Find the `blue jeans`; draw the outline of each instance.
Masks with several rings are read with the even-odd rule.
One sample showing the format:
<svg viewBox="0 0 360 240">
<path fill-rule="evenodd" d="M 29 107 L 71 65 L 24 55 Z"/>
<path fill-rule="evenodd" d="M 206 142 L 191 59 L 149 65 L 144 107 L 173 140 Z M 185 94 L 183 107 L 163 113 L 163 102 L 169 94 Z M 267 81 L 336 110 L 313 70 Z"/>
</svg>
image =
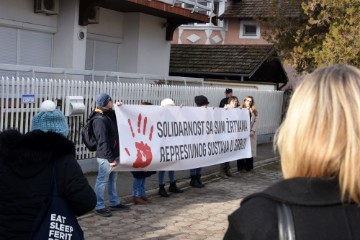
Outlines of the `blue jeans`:
<svg viewBox="0 0 360 240">
<path fill-rule="evenodd" d="M 146 196 L 145 187 L 145 182 L 146 178 L 134 178 L 133 185 L 133 196 L 137 197 L 141 197 Z"/>
<path fill-rule="evenodd" d="M 115 172 L 111 171 L 111 167 L 109 162 L 107 159 L 97 158 L 97 161 L 99 165 L 97 179 L 96 177 L 95 191 L 97 198 L 97 203 L 95 208 L 96 210 L 105 208 L 104 198 L 105 188 L 107 187 L 108 191 L 109 201 L 109 205 L 112 206 L 118 205 L 120 202 L 116 189 L 117 172 Z"/>
<path fill-rule="evenodd" d="M 160 185 L 165 184 L 164 179 L 165 171 L 159 171 L 158 174 L 158 180 Z M 175 176 L 174 171 L 168 171 L 168 174 L 170 182 L 173 183 L 175 180 Z"/>
<path fill-rule="evenodd" d="M 198 175 L 196 174 L 201 174 L 201 169 L 203 168 L 197 168 L 195 169 L 190 169 L 190 175 L 193 176 Z"/>
</svg>

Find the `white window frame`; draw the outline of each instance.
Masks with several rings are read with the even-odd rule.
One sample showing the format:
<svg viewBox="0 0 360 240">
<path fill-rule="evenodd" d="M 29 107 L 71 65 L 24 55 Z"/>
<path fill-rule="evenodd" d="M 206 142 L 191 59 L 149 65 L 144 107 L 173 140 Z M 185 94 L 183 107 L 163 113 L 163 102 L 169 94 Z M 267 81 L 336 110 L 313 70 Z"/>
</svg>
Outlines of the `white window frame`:
<svg viewBox="0 0 360 240">
<path fill-rule="evenodd" d="M 260 27 L 259 23 L 253 20 L 241 20 L 240 23 L 240 31 L 239 38 L 246 39 L 260 39 Z M 252 25 L 256 26 L 256 34 L 254 35 L 248 35 L 244 34 L 245 29 L 245 25 Z"/>
</svg>

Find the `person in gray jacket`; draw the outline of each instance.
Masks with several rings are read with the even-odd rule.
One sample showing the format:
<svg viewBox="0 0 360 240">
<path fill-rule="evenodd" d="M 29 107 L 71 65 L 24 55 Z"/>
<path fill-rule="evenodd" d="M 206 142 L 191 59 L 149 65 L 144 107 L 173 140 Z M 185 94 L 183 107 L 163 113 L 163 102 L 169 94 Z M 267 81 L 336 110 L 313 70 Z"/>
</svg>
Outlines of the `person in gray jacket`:
<svg viewBox="0 0 360 240">
<path fill-rule="evenodd" d="M 281 157 L 281 165 L 284 179 L 262 192 L 248 196 L 241 203 L 241 207 L 229 216 L 229 227 L 223 239 L 251 240 L 273 240 L 277 239 L 316 240 L 360 239 L 360 177 L 359 173 L 360 167 L 359 157 L 360 153 L 360 69 L 347 65 L 335 65 L 321 68 L 306 76 L 305 80 L 298 86 L 292 97 L 286 117 L 275 136 L 275 142 Z M 287 220 L 282 221 L 284 215 Z M 289 234 L 287 239 L 284 233 Z"/>
</svg>

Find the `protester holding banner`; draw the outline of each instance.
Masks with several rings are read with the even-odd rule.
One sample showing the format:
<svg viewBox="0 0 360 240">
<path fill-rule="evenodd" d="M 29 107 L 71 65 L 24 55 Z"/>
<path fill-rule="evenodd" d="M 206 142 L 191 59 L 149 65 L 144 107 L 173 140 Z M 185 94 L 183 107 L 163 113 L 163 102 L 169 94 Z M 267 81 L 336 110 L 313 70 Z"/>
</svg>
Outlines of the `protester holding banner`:
<svg viewBox="0 0 360 240">
<path fill-rule="evenodd" d="M 146 195 L 146 187 L 145 189 L 146 178 L 151 176 L 151 175 L 157 173 L 154 171 L 133 171 L 131 172 L 134 178 L 133 185 L 133 203 L 142 205 L 143 204 L 147 204 L 152 202 Z M 142 105 L 152 105 L 152 103 L 148 102 L 142 102 Z"/>
<path fill-rule="evenodd" d="M 194 169 L 191 169 L 190 172 L 190 176 L 191 180 L 190 182 L 190 186 L 197 188 L 201 188 L 205 186 L 202 182 L 201 179 L 201 172 L 202 168 L 198 168 Z M 200 96 L 196 96 L 194 99 L 195 102 L 198 107 L 202 107 L 207 108 L 207 107 L 209 103 L 208 98 L 202 95 L 198 95 Z"/>
<path fill-rule="evenodd" d="M 245 108 L 249 110 L 250 116 L 250 137 L 251 147 L 252 157 L 250 158 L 241 159 L 237 161 L 237 168 L 239 172 L 246 172 L 253 171 L 253 158 L 256 157 L 257 147 L 257 138 L 256 129 L 258 121 L 258 112 L 255 107 L 254 99 L 252 96 L 248 96 L 243 100 L 242 107 L 243 108 Z"/>
<path fill-rule="evenodd" d="M 166 190 L 165 187 L 165 180 L 164 182 L 165 171 L 159 171 L 158 174 L 159 187 L 159 191 L 158 194 L 163 197 L 169 197 L 169 195 Z M 179 189 L 176 184 L 175 177 L 175 172 L 173 171 L 168 171 L 168 176 L 170 181 L 169 192 L 178 193 L 183 193 L 183 190 Z M 169 98 L 166 98 L 161 101 L 161 106 L 175 106 L 175 104 L 173 100 Z"/>
<path fill-rule="evenodd" d="M 230 162 L 227 162 L 220 164 L 220 172 L 219 176 L 222 178 L 226 179 L 229 177 L 234 177 L 230 170 Z M 237 97 L 235 96 L 230 96 L 228 99 L 228 104 L 227 104 L 223 107 L 227 109 L 230 108 L 238 108 L 239 106 L 239 101 Z"/>
<path fill-rule="evenodd" d="M 128 210 L 129 207 L 120 203 L 120 199 L 118 196 L 116 186 L 117 172 L 111 170 L 116 167 L 119 161 L 119 139 L 116 116 L 113 107 L 113 101 L 109 95 L 105 93 L 102 93 L 96 96 L 96 107 L 95 111 L 91 113 L 89 119 L 97 115 L 102 117 L 93 119 L 93 128 L 95 137 L 97 141 L 97 146 L 96 155 L 99 166 L 95 187 L 95 192 L 97 196 L 97 203 L 95 209 L 95 213 L 106 218 L 112 216 L 111 211 Z M 105 207 L 104 193 L 107 186 L 108 190 L 110 210 Z"/>
</svg>

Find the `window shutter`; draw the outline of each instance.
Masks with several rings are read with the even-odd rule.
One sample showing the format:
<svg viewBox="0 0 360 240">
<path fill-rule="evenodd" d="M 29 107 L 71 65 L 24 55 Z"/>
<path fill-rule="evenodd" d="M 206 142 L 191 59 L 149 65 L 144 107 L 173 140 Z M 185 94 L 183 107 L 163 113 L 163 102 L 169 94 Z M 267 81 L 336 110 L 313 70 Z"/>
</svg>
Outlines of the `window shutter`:
<svg viewBox="0 0 360 240">
<path fill-rule="evenodd" d="M 8 28 L 4 27 L 0 27 L 0 57 L 0 63 L 7 64 L 16 64 L 17 54 L 17 30 L 15 29 Z M 14 72 L 6 71 L 0 71 L 0 77 L 2 76 L 15 77 L 15 73 Z"/>
<path fill-rule="evenodd" d="M 51 67 L 52 47 L 52 34 L 43 33 L 27 31 L 20 31 L 20 55 L 19 64 L 24 65 L 29 65 L 40 66 Z"/>
<path fill-rule="evenodd" d="M 23 65 L 42 66 L 47 67 L 51 67 L 52 63 L 52 44 L 53 36 L 52 34 L 35 32 L 29 31 L 21 30 L 19 36 L 20 40 L 19 59 L 19 63 L 17 64 Z M 43 73 L 36 73 L 36 78 L 49 78 L 51 74 Z M 33 77 L 32 72 L 24 72 L 19 74 L 19 77 Z"/>
<path fill-rule="evenodd" d="M 95 70 L 112 71 L 117 71 L 118 53 L 118 44 L 101 41 L 96 41 L 95 44 L 95 59 L 94 66 Z"/>
</svg>

